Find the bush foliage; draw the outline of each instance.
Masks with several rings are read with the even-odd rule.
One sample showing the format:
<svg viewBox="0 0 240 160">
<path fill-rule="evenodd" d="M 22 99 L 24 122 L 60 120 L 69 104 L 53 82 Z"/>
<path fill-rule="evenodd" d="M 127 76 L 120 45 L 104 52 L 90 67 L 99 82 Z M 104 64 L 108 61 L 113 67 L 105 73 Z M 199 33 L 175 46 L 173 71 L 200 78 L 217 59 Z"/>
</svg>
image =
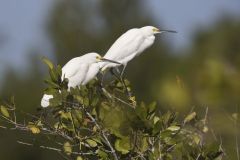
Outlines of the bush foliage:
<svg viewBox="0 0 240 160">
<path fill-rule="evenodd" d="M 49 60 L 44 59 L 49 68 L 49 78 L 45 80 L 48 86 L 44 93 L 51 94 L 55 97 L 50 100 L 50 107 L 41 109 L 37 114 L 26 114 L 30 118 L 26 118 L 23 123 L 17 122 L 16 108 L 13 97 L 9 102 L 1 104 L 1 118 L 2 128 L 12 128 L 27 132 L 35 138 L 39 138 L 39 135 L 47 140 L 48 144 L 39 144 L 38 147 L 58 152 L 63 158 L 68 159 L 80 160 L 85 159 L 100 159 L 105 160 L 109 159 L 154 160 L 172 160 L 176 159 L 193 160 L 205 160 L 222 159 L 223 152 L 220 144 L 210 144 L 205 140 L 208 132 L 207 120 L 207 116 L 199 117 L 196 112 L 192 111 L 182 120 L 179 119 L 176 112 L 170 111 L 162 111 L 155 101 L 149 104 L 136 101 L 134 96 L 129 97 L 126 93 L 131 91 L 130 82 L 124 78 L 126 88 L 117 78 L 102 86 L 98 80 L 93 80 L 85 86 L 78 88 L 68 90 L 67 85 L 67 79 L 61 82 L 61 66 L 54 66 Z M 18 141 L 18 143 L 29 146 L 33 146 L 33 143 Z M 5 124 L 10 122 L 10 126 Z"/>
</svg>

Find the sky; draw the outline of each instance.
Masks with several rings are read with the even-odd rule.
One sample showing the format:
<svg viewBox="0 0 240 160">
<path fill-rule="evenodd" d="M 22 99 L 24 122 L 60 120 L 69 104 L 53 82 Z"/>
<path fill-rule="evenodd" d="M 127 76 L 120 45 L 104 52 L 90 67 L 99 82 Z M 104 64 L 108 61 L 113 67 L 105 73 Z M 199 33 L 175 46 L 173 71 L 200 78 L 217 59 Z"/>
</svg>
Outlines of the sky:
<svg viewBox="0 0 240 160">
<path fill-rule="evenodd" d="M 149 0 L 149 8 L 152 8 L 155 20 L 164 24 L 163 28 L 174 29 L 178 31 L 178 35 L 170 37 L 172 42 L 174 46 L 182 48 L 188 46 L 191 42 L 191 37 L 195 30 L 201 28 L 201 29 L 206 28 L 211 25 L 223 16 L 227 14 L 238 17 L 240 20 L 240 0 Z"/>
<path fill-rule="evenodd" d="M 29 52 L 34 48 L 40 49 L 42 54 L 49 55 L 52 51 L 51 44 L 44 29 L 44 25 L 46 25 L 46 18 L 50 10 L 53 5 L 53 0 L 17 0 L 0 0 L 0 81 L 3 74 L 4 70 L 10 66 L 16 69 L 21 68 L 21 71 L 27 70 L 28 65 L 26 64 Z"/>
<path fill-rule="evenodd" d="M 21 71 L 27 70 L 27 60 L 29 52 L 32 48 L 37 48 L 41 50 L 41 54 L 50 56 L 54 50 L 44 28 L 48 15 L 52 8 L 55 0 L 4 0 L 0 0 L 0 82 L 4 74 L 4 70 L 10 66 L 17 69 L 21 68 Z M 170 38 L 171 43 L 178 48 L 184 47 L 191 43 L 191 36 L 195 28 L 206 27 L 212 24 L 225 13 L 240 17 L 240 0 L 183 0 L 179 1 L 175 0 L 148 0 L 146 6 L 146 10 L 152 13 L 155 20 L 161 24 L 166 25 L 160 27 L 167 29 L 173 29 L 178 31 L 178 35 Z"/>
</svg>

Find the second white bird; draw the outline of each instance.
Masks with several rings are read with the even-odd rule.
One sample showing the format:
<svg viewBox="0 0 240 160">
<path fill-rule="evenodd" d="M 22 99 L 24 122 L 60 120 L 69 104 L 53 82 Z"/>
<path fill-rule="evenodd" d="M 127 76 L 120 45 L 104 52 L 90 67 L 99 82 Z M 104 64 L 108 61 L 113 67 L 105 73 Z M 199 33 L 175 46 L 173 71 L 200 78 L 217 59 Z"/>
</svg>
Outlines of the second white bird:
<svg viewBox="0 0 240 160">
<path fill-rule="evenodd" d="M 105 55 L 104 58 L 110 59 L 121 63 L 124 67 L 122 71 L 122 74 L 127 64 L 127 63 L 135 57 L 142 53 L 142 52 L 148 48 L 154 43 L 155 39 L 155 34 L 166 32 L 171 32 L 176 33 L 176 31 L 168 30 L 161 30 L 155 27 L 151 26 L 147 26 L 140 28 L 136 28 L 128 30 L 127 32 L 120 36 L 110 48 Z M 119 66 L 121 64 L 113 64 L 102 62 L 101 65 L 102 70 L 106 70 L 105 69 Z"/>
<path fill-rule="evenodd" d="M 107 63 L 113 63 L 120 64 L 120 63 L 101 57 L 99 54 L 95 53 L 87 53 L 85 55 L 71 59 L 67 64 L 66 63 L 62 69 L 62 75 L 61 79 L 67 78 L 68 80 L 68 88 L 69 90 L 72 86 L 74 88 L 78 86 L 87 84 L 88 82 L 96 76 L 100 69 L 99 61 L 100 62 L 104 61 Z M 48 107 L 49 105 L 49 100 L 54 97 L 51 95 L 44 94 L 42 99 L 41 102 L 41 106 L 44 107 Z"/>
</svg>

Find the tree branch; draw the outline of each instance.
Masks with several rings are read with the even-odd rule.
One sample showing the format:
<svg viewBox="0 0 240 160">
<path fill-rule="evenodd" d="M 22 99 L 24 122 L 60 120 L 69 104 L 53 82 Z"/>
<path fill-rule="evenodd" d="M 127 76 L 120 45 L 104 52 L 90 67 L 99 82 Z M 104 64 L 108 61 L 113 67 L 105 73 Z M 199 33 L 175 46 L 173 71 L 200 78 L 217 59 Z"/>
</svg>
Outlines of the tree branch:
<svg viewBox="0 0 240 160">
<path fill-rule="evenodd" d="M 89 117 L 95 124 L 96 126 L 100 131 L 103 137 L 106 142 L 106 143 L 109 147 L 113 155 L 115 160 L 118 160 L 118 158 L 115 150 L 112 146 L 105 133 L 104 133 L 99 125 L 96 121 L 94 117 L 87 111 L 86 110 L 83 106 L 83 108 L 84 110 Z"/>
</svg>

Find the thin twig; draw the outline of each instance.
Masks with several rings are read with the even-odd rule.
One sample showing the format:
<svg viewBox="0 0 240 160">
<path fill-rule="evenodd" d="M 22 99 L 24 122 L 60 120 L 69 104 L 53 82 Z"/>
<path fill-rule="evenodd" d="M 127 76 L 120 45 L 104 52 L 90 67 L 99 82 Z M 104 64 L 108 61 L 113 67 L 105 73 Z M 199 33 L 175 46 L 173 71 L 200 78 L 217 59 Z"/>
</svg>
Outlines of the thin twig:
<svg viewBox="0 0 240 160">
<path fill-rule="evenodd" d="M 85 110 L 85 107 L 84 109 L 86 113 L 89 117 L 95 124 L 98 129 L 99 129 L 102 134 L 103 137 L 110 149 L 113 155 L 115 160 L 118 160 L 118 157 L 117 157 L 115 149 L 113 148 L 106 135 L 101 129 L 101 128 L 96 121 L 94 117 L 92 117 L 92 115 L 88 112 Z"/>
<path fill-rule="evenodd" d="M 71 119 L 73 128 L 74 130 L 75 136 L 78 136 L 77 133 L 76 127 L 74 121 L 72 111 L 72 110 L 71 108 L 70 115 Z"/>
<path fill-rule="evenodd" d="M 42 131 L 44 131 L 46 132 L 42 134 L 44 134 L 59 135 L 66 139 L 70 141 L 73 141 L 73 139 L 67 135 L 65 134 L 61 131 L 53 128 L 47 124 L 45 125 L 47 125 L 51 128 L 49 129 L 45 128 L 41 128 Z M 0 116 L 1 117 L 5 120 L 5 122 L 10 124 L 14 126 L 14 128 L 9 128 L 10 130 L 14 130 L 18 129 L 20 130 L 29 131 L 29 127 L 24 124 L 24 125 L 13 121 L 13 120 L 7 118 L 1 115 Z M 1 128 L 3 128 L 2 126 Z"/>
<path fill-rule="evenodd" d="M 103 137 L 106 142 L 106 143 L 110 149 L 113 155 L 115 160 L 118 160 L 118 158 L 115 150 L 112 146 L 106 135 L 102 130 L 100 126 L 97 122 L 95 118 L 87 111 L 83 105 L 79 105 L 78 103 L 67 102 L 67 103 L 75 105 L 82 108 L 87 115 L 96 126 L 97 128 L 101 133 Z"/>
<path fill-rule="evenodd" d="M 120 102 L 122 102 L 122 103 L 127 105 L 133 108 L 134 108 L 136 107 L 132 105 L 117 97 L 113 95 L 111 96 Z"/>
<path fill-rule="evenodd" d="M 64 152 L 64 150 L 63 149 L 51 147 L 40 145 L 39 148 L 44 149 L 50 150 L 58 152 Z M 71 152 L 71 154 L 76 155 L 91 155 L 94 153 L 88 153 L 90 152 L 85 153 L 81 152 Z M 34 144 L 24 142 L 20 141 L 17 141 L 17 143 L 28 146 L 34 146 Z"/>
<path fill-rule="evenodd" d="M 220 139 L 219 151 L 221 151 L 225 157 L 229 158 L 225 151 L 224 150 L 223 143 L 221 135 L 219 139 Z"/>
<path fill-rule="evenodd" d="M 200 158 L 201 154 L 198 154 L 197 158 L 195 159 L 198 160 Z"/>
<path fill-rule="evenodd" d="M 58 152 L 58 154 L 62 157 L 67 160 L 72 160 L 70 159 L 63 154 L 62 152 Z"/>
<path fill-rule="evenodd" d="M 217 137 L 213 129 L 211 128 L 210 130 L 213 137 L 215 141 L 219 141 L 217 139 Z"/>
<path fill-rule="evenodd" d="M 204 120 L 204 124 L 205 126 L 207 122 L 208 110 L 208 106 L 206 109 Z"/>
<path fill-rule="evenodd" d="M 7 127 L 1 126 L 0 127 L 0 128 L 5 129 L 7 129 Z"/>
<path fill-rule="evenodd" d="M 167 149 L 167 153 L 168 152 L 178 144 L 175 144 L 173 145 Z"/>
<path fill-rule="evenodd" d="M 235 132 L 236 132 L 235 135 L 235 142 L 236 148 L 237 160 L 239 160 L 240 158 L 239 151 L 238 138 L 238 130 L 237 123 L 237 119 L 234 120 Z"/>
</svg>

